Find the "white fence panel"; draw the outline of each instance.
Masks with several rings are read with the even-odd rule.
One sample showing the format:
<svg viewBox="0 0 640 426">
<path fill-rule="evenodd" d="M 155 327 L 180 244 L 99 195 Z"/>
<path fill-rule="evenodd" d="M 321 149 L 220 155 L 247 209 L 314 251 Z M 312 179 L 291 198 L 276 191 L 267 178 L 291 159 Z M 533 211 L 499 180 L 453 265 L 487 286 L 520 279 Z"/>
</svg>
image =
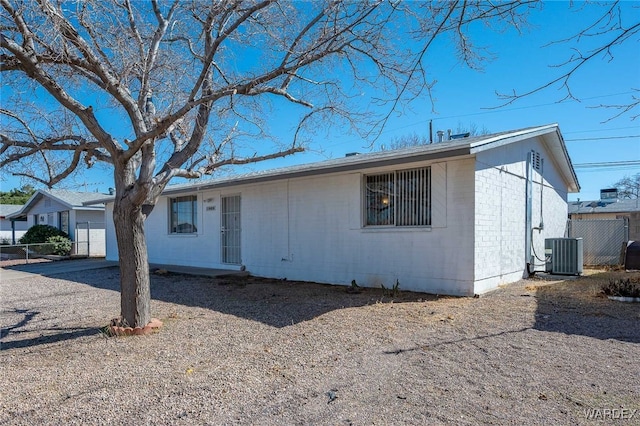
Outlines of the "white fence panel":
<svg viewBox="0 0 640 426">
<path fill-rule="evenodd" d="M 82 255 L 90 257 L 104 257 L 106 254 L 105 224 L 96 222 L 77 222 L 75 230 L 75 255 Z"/>
</svg>

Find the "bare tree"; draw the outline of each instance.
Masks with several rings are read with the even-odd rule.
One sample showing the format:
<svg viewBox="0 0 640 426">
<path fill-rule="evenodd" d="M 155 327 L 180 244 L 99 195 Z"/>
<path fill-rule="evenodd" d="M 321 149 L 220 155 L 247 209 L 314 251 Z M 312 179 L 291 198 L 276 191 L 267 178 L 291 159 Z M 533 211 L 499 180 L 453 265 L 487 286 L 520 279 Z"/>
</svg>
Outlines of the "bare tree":
<svg viewBox="0 0 640 426">
<path fill-rule="evenodd" d="M 425 145 L 431 143 L 433 135 L 428 136 L 414 132 L 414 133 L 407 134 L 391 138 L 391 139 L 388 145 L 381 145 L 380 150 L 384 151 L 388 149 L 392 150 L 399 149 L 421 145 Z M 476 123 L 470 123 L 468 126 L 463 124 L 462 122 L 458 122 L 454 135 L 466 135 L 465 137 L 479 136 L 491 134 L 490 132 L 484 125 L 480 129 Z"/>
<path fill-rule="evenodd" d="M 414 133 L 402 135 L 400 136 L 391 138 L 387 146 L 384 144 L 380 146 L 380 151 L 400 149 L 414 146 L 430 144 L 429 137 L 423 134 L 419 134 L 414 132 Z"/>
<path fill-rule="evenodd" d="M 112 168 L 115 188 L 114 219 L 120 262 L 122 320 L 131 326 L 145 326 L 150 320 L 148 262 L 143 223 L 171 178 L 198 178 L 226 165 L 254 163 L 303 151 L 313 128 L 330 123 L 348 125 L 371 136 L 377 134 L 397 106 L 429 90 L 433 82 L 428 79 L 425 60 L 435 40 L 443 36 L 452 39 L 462 60 L 471 66 L 481 59 L 472 48 L 469 27 L 475 20 L 500 29 L 525 24 L 530 1 L 497 2 L 469 1 L 402 3 L 391 1 L 352 2 L 332 1 L 319 2 L 160 0 L 141 2 L 126 0 L 89 0 L 74 2 L 47 0 L 2 0 L 0 69 L 3 79 L 0 168 L 30 178 L 50 187 L 83 168 L 100 163 Z M 288 141 L 274 140 L 269 130 L 269 117 L 282 108 L 298 122 Z M 384 107 L 384 113 L 376 116 L 361 100 L 360 93 L 376 93 L 368 101 Z"/>
<path fill-rule="evenodd" d="M 624 199 L 636 199 L 640 198 L 640 172 L 632 176 L 626 176 L 618 181 L 613 185 L 618 191 L 618 197 Z"/>
<path fill-rule="evenodd" d="M 561 63 L 552 65 L 558 72 L 556 77 L 533 88 L 522 91 L 513 90 L 509 93 L 497 93 L 498 97 L 506 101 L 497 108 L 511 104 L 519 99 L 541 92 L 555 86 L 565 94 L 561 101 L 569 99 L 580 100 L 573 94 L 571 81 L 580 71 L 596 60 L 604 60 L 612 63 L 615 59 L 615 50 L 622 44 L 638 43 L 640 39 L 640 15 L 632 9 L 640 7 L 636 4 L 629 3 L 623 6 L 620 0 L 611 2 L 599 3 L 580 2 L 572 3 L 575 13 L 581 13 L 582 8 L 600 7 L 604 9 L 593 22 L 572 36 L 565 39 L 555 41 L 546 46 L 561 44 L 570 45 L 572 53 L 567 60 Z M 597 108 L 607 108 L 613 110 L 612 116 L 606 121 L 628 114 L 633 121 L 640 115 L 636 110 L 640 105 L 640 87 L 630 87 L 630 96 L 628 102 L 617 104 L 601 104 L 592 107 Z M 589 47 L 583 50 L 582 42 L 586 42 Z"/>
<path fill-rule="evenodd" d="M 477 124 L 472 122 L 467 125 L 459 121 L 456 128 L 455 133 L 458 134 L 464 134 L 468 133 L 470 137 L 471 136 L 481 136 L 490 134 L 491 132 L 487 127 L 483 125 L 479 128 Z"/>
</svg>

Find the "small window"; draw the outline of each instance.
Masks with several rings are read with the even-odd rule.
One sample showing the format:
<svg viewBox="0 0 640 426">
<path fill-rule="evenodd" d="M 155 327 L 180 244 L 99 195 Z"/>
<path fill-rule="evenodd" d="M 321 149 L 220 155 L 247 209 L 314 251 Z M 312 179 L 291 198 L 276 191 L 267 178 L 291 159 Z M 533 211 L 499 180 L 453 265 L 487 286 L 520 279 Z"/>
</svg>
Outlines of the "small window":
<svg viewBox="0 0 640 426">
<path fill-rule="evenodd" d="M 193 196 L 188 196 L 173 198 L 170 199 L 170 233 L 174 234 L 197 233 L 197 196 Z"/>
<path fill-rule="evenodd" d="M 59 219 L 58 217 L 59 223 L 59 229 L 67 234 L 69 234 L 69 212 L 67 211 L 61 211 L 63 212 L 59 212 Z"/>
<path fill-rule="evenodd" d="M 431 225 L 430 167 L 416 169 L 373 175 L 365 175 L 365 226 L 426 226 Z"/>
</svg>

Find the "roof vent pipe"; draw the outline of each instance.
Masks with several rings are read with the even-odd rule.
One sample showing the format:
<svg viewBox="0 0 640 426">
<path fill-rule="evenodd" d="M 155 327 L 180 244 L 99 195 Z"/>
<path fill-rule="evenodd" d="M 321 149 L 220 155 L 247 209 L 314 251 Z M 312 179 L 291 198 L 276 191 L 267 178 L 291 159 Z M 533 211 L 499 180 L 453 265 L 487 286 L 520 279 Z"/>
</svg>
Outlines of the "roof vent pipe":
<svg viewBox="0 0 640 426">
<path fill-rule="evenodd" d="M 453 130 L 449 129 L 447 131 L 447 140 L 451 140 L 452 131 Z"/>
<path fill-rule="evenodd" d="M 440 130 L 438 130 L 437 133 L 437 141 L 442 143 L 444 135 L 444 131 Z"/>
<path fill-rule="evenodd" d="M 433 120 L 430 120 L 429 123 L 429 144 L 432 144 L 433 142 Z"/>
</svg>

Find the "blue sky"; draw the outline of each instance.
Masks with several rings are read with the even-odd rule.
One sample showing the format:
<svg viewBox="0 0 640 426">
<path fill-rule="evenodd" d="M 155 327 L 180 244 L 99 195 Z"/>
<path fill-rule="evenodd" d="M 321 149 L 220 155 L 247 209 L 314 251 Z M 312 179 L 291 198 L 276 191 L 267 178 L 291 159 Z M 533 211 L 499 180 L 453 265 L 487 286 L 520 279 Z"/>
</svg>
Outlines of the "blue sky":
<svg viewBox="0 0 640 426">
<path fill-rule="evenodd" d="M 570 84 L 573 95 L 580 100 L 561 101 L 567 93 L 558 85 L 500 108 L 488 110 L 501 104 L 495 92 L 526 91 L 553 80 L 562 70 L 549 66 L 564 62 L 571 54 L 575 43 L 559 44 L 543 47 L 550 42 L 572 36 L 594 20 L 596 11 L 588 7 L 578 11 L 570 10 L 568 2 L 547 2 L 542 10 L 533 12 L 530 19 L 531 26 L 521 34 L 513 31 L 497 34 L 478 28 L 474 30 L 475 44 L 486 48 L 495 59 L 485 64 L 482 71 L 468 69 L 457 60 L 451 46 L 444 41 L 439 43 L 427 58 L 429 78 L 438 81 L 432 91 L 434 103 L 425 95 L 395 112 L 383 132 L 373 145 L 356 136 L 329 130 L 312 143 L 309 151 L 295 156 L 226 171 L 236 173 L 318 161 L 342 156 L 349 152 L 365 152 L 378 149 L 393 138 L 408 134 L 428 134 L 429 120 L 433 120 L 434 131 L 474 126 L 496 132 L 558 122 L 565 139 L 570 156 L 574 164 L 628 161 L 640 161 L 640 118 L 633 121 L 630 114 L 608 121 L 615 111 L 596 107 L 601 104 L 618 104 L 628 102 L 632 94 L 632 88 L 640 89 L 640 48 L 637 37 L 612 50 L 613 58 L 596 58 L 572 77 Z M 640 166 L 586 168 L 577 166 L 576 170 L 582 189 L 579 194 L 570 194 L 570 199 L 597 199 L 601 188 L 607 187 L 626 175 L 640 173 Z M 97 168 L 60 186 L 70 189 L 106 192 L 112 185 L 112 178 L 107 170 Z M 623 2 L 623 19 L 632 22 L 640 21 L 640 2 Z M 290 138 L 290 127 L 275 122 L 270 124 L 275 137 Z M 2 191 L 28 183 L 3 175 Z M 578 47 L 586 52 L 592 40 L 586 39 Z"/>
</svg>

